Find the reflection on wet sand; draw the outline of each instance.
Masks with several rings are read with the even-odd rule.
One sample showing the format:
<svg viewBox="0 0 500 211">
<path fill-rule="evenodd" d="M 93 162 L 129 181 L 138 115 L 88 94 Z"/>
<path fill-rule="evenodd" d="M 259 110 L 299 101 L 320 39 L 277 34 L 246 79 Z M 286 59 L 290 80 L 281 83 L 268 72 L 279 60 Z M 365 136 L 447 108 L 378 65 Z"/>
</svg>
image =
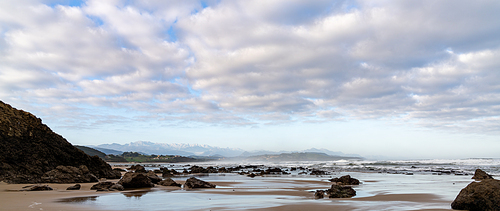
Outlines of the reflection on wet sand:
<svg viewBox="0 0 500 211">
<path fill-rule="evenodd" d="M 126 192 L 122 192 L 123 195 L 128 198 L 139 198 L 148 193 L 149 192 L 151 191 L 149 190 L 141 190 L 143 191 L 138 191 Z"/>
<path fill-rule="evenodd" d="M 69 203 L 85 203 L 91 201 L 96 201 L 99 196 L 88 196 L 84 197 L 78 197 L 66 198 L 60 199 L 56 202 Z"/>
</svg>

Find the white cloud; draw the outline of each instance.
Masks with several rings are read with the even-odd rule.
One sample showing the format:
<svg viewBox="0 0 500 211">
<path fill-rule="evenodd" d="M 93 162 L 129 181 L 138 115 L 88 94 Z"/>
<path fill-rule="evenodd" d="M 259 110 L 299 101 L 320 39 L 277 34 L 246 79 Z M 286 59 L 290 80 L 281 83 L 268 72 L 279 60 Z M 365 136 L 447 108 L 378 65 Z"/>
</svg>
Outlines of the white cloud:
<svg viewBox="0 0 500 211">
<path fill-rule="evenodd" d="M 90 110 L 117 108 L 147 113 L 153 119 L 220 124 L 251 125 L 255 123 L 281 123 L 295 121 L 324 121 L 351 119 L 384 118 L 413 122 L 429 127 L 444 125 L 449 128 L 488 131 L 499 129 L 494 122 L 500 115 L 499 110 L 500 26 L 495 20 L 499 19 L 499 3 L 492 1 L 482 1 L 471 4 L 466 1 L 420 1 L 416 2 L 358 1 L 210 1 L 205 9 L 198 1 L 144 1 L 138 2 L 89 0 L 79 7 L 61 6 L 51 7 L 35 1 L 0 3 L 0 98 L 26 105 L 39 103 L 60 109 L 83 108 Z M 75 119 L 82 117 L 82 113 L 73 114 Z"/>
</svg>

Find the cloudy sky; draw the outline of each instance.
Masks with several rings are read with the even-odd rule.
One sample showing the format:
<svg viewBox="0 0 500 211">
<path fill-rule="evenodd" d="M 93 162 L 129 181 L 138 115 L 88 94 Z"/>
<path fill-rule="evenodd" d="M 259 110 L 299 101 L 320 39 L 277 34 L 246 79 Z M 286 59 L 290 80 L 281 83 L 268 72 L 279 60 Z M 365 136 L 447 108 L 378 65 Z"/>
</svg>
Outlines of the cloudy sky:
<svg viewBox="0 0 500 211">
<path fill-rule="evenodd" d="M 0 100 L 38 116 L 55 131 L 68 139 L 73 144 L 90 145 L 105 143 L 126 143 L 140 140 L 167 143 L 195 143 L 252 150 L 301 150 L 313 147 L 364 155 L 416 158 L 500 157 L 500 1 L 388 1 L 384 0 L 350 1 L 302 1 L 298 0 L 214 1 L 116 0 L 60 1 L 25 0 L 21 1 L 0 1 Z"/>
</svg>

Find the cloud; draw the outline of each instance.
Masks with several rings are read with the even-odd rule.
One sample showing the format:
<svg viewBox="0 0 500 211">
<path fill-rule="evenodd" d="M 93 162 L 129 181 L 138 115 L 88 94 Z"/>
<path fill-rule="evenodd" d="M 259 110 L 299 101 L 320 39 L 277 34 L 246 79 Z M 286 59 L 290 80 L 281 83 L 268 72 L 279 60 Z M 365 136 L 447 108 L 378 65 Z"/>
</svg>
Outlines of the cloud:
<svg viewBox="0 0 500 211">
<path fill-rule="evenodd" d="M 88 0 L 78 6 L 58 5 L 49 6 L 35 0 L 22 3 L 2 2 L 0 6 L 0 70 L 0 98 L 30 107 L 37 103 L 60 109 L 83 109 L 82 113 L 104 109 L 122 109 L 126 112 L 112 114 L 134 120 L 134 115 L 154 120 L 190 123 L 239 125 L 276 124 L 298 121 L 306 122 L 363 119 L 393 119 L 426 127 L 443 127 L 449 129 L 493 132 L 500 128 L 494 121 L 500 116 L 500 89 L 498 85 L 500 62 L 500 25 L 493 20 L 498 20 L 500 4 L 493 1 L 481 1 L 472 5 L 466 1 L 421 1 L 415 2 L 359 1 L 210 1 L 203 3 L 196 1 L 153 1 L 141 2 Z M 100 122 L 106 122 L 106 115 L 100 115 Z M 75 119 L 82 117 L 80 113 L 73 115 Z"/>
</svg>

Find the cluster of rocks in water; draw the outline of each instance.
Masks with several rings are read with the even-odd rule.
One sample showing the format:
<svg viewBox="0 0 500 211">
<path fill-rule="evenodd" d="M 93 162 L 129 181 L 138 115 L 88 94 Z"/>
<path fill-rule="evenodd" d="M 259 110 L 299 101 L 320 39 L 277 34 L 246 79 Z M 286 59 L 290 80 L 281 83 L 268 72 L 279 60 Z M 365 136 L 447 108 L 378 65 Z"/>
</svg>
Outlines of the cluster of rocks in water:
<svg viewBox="0 0 500 211">
<path fill-rule="evenodd" d="M 302 175 L 329 175 L 330 173 L 325 171 L 314 169 L 310 169 L 302 167 L 293 167 L 289 169 L 284 169 L 276 167 L 266 167 L 262 165 L 253 165 L 230 167 L 218 167 L 210 166 L 206 168 L 194 165 L 188 168 L 184 168 L 183 171 L 177 171 L 174 169 L 170 169 L 163 167 L 159 169 L 157 173 L 162 173 L 162 177 L 169 177 L 182 175 L 197 174 L 223 173 L 237 173 L 241 175 L 246 175 L 250 177 L 262 176 L 271 175 L 287 175 L 292 174 L 288 171 L 293 171 L 302 170 L 297 174 Z"/>
<path fill-rule="evenodd" d="M 333 178 L 329 180 L 335 184 L 332 184 L 331 188 L 326 190 L 317 190 L 314 195 L 316 199 L 319 199 L 324 198 L 325 194 L 330 198 L 350 198 L 356 195 L 356 191 L 350 186 L 355 185 L 359 185 L 360 181 L 357 179 L 353 178 L 349 175 L 346 175 L 339 178 Z"/>
</svg>

